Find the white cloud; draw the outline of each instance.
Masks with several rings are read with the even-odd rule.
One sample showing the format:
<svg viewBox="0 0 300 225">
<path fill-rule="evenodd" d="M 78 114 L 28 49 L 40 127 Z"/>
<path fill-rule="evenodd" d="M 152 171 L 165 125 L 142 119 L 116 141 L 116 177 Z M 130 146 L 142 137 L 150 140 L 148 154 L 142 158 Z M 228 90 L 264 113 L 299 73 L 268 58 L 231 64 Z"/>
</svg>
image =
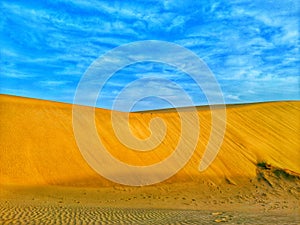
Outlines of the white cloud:
<svg viewBox="0 0 300 225">
<path fill-rule="evenodd" d="M 204 59 L 218 80 L 229 101 L 251 101 L 267 99 L 299 98 L 299 25 L 299 3 L 295 1 L 237 1 L 151 1 L 147 2 L 133 1 L 120 1 L 110 2 L 91 0 L 61 0 L 57 1 L 38 1 L 34 3 L 26 1 L 2 1 L 1 40 L 3 44 L 1 51 L 1 75 L 4 79 L 1 90 L 13 90 L 16 80 L 21 78 L 24 89 L 34 92 L 37 96 L 50 96 L 55 99 L 71 99 L 80 77 L 93 61 L 114 47 L 134 41 L 146 39 L 156 39 L 174 42 L 188 48 Z M 199 97 L 198 87 L 177 70 L 187 68 L 196 72 L 196 66 L 183 56 L 179 56 L 175 60 L 173 52 L 163 52 L 159 49 L 150 49 L 162 60 L 181 61 L 181 68 L 172 70 L 168 67 L 142 64 L 133 68 L 125 68 L 120 76 L 107 82 L 107 88 L 103 93 L 105 97 L 103 104 L 108 107 L 113 98 L 127 83 L 137 79 L 158 76 L 175 81 L 198 101 Z M 145 93 L 151 94 L 151 87 L 159 86 L 155 93 L 176 98 L 173 87 L 152 80 L 145 84 Z M 128 57 L 129 59 L 138 58 L 142 61 L 146 59 L 143 49 L 136 49 L 135 56 L 128 54 L 120 55 L 118 61 L 110 60 L 113 65 Z M 101 74 L 90 80 L 87 85 L 95 89 Z M 135 97 L 134 92 L 142 91 L 141 87 L 135 87 L 129 96 Z M 210 84 L 204 78 L 202 85 L 208 88 Z M 43 93 L 36 91 L 35 88 L 41 88 Z M 145 100 L 144 105 L 148 105 L 150 100 Z"/>
<path fill-rule="evenodd" d="M 46 81 L 40 81 L 39 83 L 41 86 L 50 88 L 62 86 L 69 83 L 68 81 L 61 81 L 53 80 L 50 80 Z"/>
<path fill-rule="evenodd" d="M 229 95 L 227 95 L 224 97 L 230 101 L 234 100 L 235 101 L 240 101 L 241 100 L 239 96 L 237 95 L 227 94 Z"/>
</svg>

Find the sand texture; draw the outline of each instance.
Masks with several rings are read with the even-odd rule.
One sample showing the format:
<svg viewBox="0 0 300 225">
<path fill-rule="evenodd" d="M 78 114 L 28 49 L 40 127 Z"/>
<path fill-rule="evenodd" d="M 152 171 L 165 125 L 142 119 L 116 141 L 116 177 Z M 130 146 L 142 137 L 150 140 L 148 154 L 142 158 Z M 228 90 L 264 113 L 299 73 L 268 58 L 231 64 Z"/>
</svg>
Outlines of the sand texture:
<svg viewBox="0 0 300 225">
<path fill-rule="evenodd" d="M 236 105 L 227 106 L 226 133 L 221 148 L 216 158 L 206 171 L 199 172 L 198 167 L 209 139 L 211 124 L 211 111 L 206 107 L 198 107 L 198 115 L 200 119 L 200 133 L 195 152 L 187 164 L 175 175 L 163 182 L 155 185 L 143 187 L 130 187 L 117 184 L 106 179 L 94 171 L 85 161 L 78 148 L 73 134 L 72 117 L 72 105 L 47 101 L 3 95 L 0 95 L 0 198 L 0 223 L 18 222 L 22 224 L 59 223 L 65 224 L 98 222 L 105 224 L 176 224 L 208 224 L 215 223 L 242 224 L 299 224 L 300 174 L 300 102 L 294 101 Z M 95 109 L 95 119 L 99 137 L 112 155 L 122 161 L 135 165 L 149 165 L 160 161 L 169 156 L 177 145 L 180 134 L 180 122 L 178 114 L 173 110 L 165 110 L 133 113 L 129 115 L 131 132 L 142 139 L 146 139 L 151 133 L 148 128 L 151 118 L 160 117 L 167 126 L 166 135 L 163 142 L 150 152 L 138 152 L 130 149 L 118 141 L 111 125 L 111 110 Z M 120 124 L 126 115 L 119 112 Z M 118 173 L 111 166 L 111 173 Z M 188 109 L 183 113 L 190 114 Z"/>
</svg>

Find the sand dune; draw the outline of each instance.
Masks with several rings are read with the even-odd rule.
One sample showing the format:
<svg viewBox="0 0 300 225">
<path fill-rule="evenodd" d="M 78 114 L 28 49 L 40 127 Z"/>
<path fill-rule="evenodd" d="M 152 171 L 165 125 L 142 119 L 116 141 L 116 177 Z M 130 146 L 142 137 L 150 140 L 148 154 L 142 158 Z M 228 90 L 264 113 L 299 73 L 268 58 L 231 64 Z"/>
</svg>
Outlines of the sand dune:
<svg viewBox="0 0 300 225">
<path fill-rule="evenodd" d="M 0 212 L 0 223 L 7 224 L 13 223 L 26 224 L 31 223 L 44 224 L 59 223 L 64 224 L 75 223 L 134 224 L 209 224 L 221 222 L 229 222 L 233 224 L 299 224 L 300 176 L 300 140 L 298 136 L 300 129 L 300 101 L 280 102 L 227 106 L 227 128 L 223 143 L 216 158 L 206 171 L 198 171 L 199 163 L 209 139 L 211 124 L 211 113 L 207 107 L 198 107 L 198 115 L 200 119 L 200 133 L 195 152 L 184 168 L 171 178 L 156 185 L 140 187 L 131 187 L 116 184 L 99 175 L 86 163 L 77 146 L 72 127 L 72 105 L 33 99 L 0 95 Z M 137 137 L 144 139 L 151 135 L 147 125 L 152 118 L 159 117 L 163 119 L 168 128 L 164 141 L 150 152 L 135 152 L 120 143 L 114 134 L 111 124 L 111 110 L 96 109 L 95 120 L 99 136 L 112 155 L 125 162 L 137 165 L 149 165 L 160 161 L 170 155 L 177 144 L 180 133 L 179 116 L 173 109 L 134 113 L 130 114 L 130 129 Z M 118 112 L 121 120 L 126 114 Z M 191 109 L 184 109 L 185 113 L 189 115 Z M 114 168 L 109 166 L 109 170 L 115 172 Z"/>
<path fill-rule="evenodd" d="M 72 128 L 72 105 L 41 100 L 1 95 L 0 100 L 1 129 L 0 144 L 0 155 L 1 159 L 0 174 L 2 184 L 22 184 L 26 185 L 49 184 L 61 184 L 75 186 L 108 186 L 114 184 L 93 171 L 85 161 L 77 147 Z M 286 169 L 298 174 L 300 173 L 300 140 L 298 136 L 300 125 L 300 102 L 275 102 L 245 105 L 231 106 L 227 108 L 227 128 L 223 144 L 217 157 L 207 170 L 203 172 L 198 171 L 199 162 L 207 144 L 210 132 L 210 111 L 206 108 L 198 107 L 198 114 L 200 118 L 200 136 L 195 153 L 184 168 L 166 182 L 183 181 L 195 181 L 203 179 L 210 180 L 216 183 L 220 183 L 227 180 L 235 183 L 244 178 L 254 178 L 257 174 L 257 163 L 265 162 L 279 168 Z M 99 135 L 113 155 L 123 161 L 137 165 L 148 165 L 160 161 L 169 155 L 176 146 L 180 133 L 179 124 L 179 118 L 176 112 L 159 111 L 134 113 L 130 114 L 130 122 L 133 133 L 142 138 L 147 138 L 149 134 L 148 123 L 151 118 L 158 117 L 162 118 L 168 127 L 167 133 L 163 143 L 150 152 L 137 152 L 129 149 L 118 141 L 110 124 L 110 110 L 96 109 L 96 118 Z"/>
</svg>

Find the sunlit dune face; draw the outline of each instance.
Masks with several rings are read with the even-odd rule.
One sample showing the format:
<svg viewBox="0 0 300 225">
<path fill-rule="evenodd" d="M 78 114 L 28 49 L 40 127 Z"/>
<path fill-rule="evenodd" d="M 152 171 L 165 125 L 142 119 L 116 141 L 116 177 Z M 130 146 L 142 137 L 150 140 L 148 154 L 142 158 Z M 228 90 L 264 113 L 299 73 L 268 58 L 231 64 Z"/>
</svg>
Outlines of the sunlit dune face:
<svg viewBox="0 0 300 225">
<path fill-rule="evenodd" d="M 0 103 L 1 124 L 0 128 L 1 184 L 64 184 L 76 185 L 76 180 L 83 180 L 87 183 L 94 183 L 105 185 L 113 184 L 95 172 L 87 163 L 82 156 L 77 146 L 72 127 L 72 105 L 1 95 Z M 227 122 L 226 133 L 220 150 L 216 158 L 206 171 L 202 172 L 198 170 L 200 160 L 206 147 L 209 138 L 211 127 L 211 113 L 209 109 L 197 109 L 200 123 L 200 133 L 195 152 L 184 168 L 166 182 L 177 182 L 181 180 L 197 181 L 205 178 L 217 183 L 229 179 L 234 181 L 244 178 L 256 177 L 257 162 L 265 161 L 278 168 L 285 168 L 300 174 L 298 149 L 300 145 L 298 135 L 300 121 L 299 116 L 300 102 L 276 102 L 269 103 L 244 105 L 227 107 Z M 180 117 L 175 111 L 163 111 L 134 113 L 130 114 L 129 124 L 131 132 L 140 139 L 146 139 L 150 137 L 149 121 L 156 117 L 160 117 L 166 125 L 166 134 L 160 144 L 151 151 L 138 151 L 128 148 L 119 141 L 111 124 L 111 114 L 109 110 L 96 109 L 96 115 L 95 120 L 99 137 L 113 156 L 123 162 L 134 165 L 143 166 L 159 162 L 169 156 L 177 145 L 180 134 Z M 114 167 L 108 169 L 114 172 Z"/>
</svg>

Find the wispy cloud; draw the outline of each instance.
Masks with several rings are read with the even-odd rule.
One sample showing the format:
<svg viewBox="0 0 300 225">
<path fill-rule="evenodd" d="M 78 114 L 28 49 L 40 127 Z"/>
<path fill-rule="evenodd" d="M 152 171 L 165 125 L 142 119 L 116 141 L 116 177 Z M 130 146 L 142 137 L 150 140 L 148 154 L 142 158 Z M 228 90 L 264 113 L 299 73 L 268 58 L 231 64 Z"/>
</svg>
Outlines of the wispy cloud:
<svg viewBox="0 0 300 225">
<path fill-rule="evenodd" d="M 300 99 L 299 86 L 299 3 L 293 0 L 283 1 L 236 0 L 232 1 L 219 0 L 215 1 L 153 1 L 100 1 L 96 0 L 24 1 L 11 1 L 5 0 L 1 3 L 0 39 L 1 43 L 0 76 L 0 92 L 54 100 L 72 102 L 77 84 L 89 65 L 96 59 L 111 49 L 123 44 L 141 40 L 162 40 L 176 43 L 190 49 L 206 62 L 216 77 L 223 91 L 226 102 L 246 102 L 296 99 Z M 188 93 L 196 104 L 203 104 L 207 102 L 204 95 L 188 76 L 178 69 L 157 63 L 145 62 L 132 67 L 125 68 L 108 81 L 103 91 L 103 98 L 97 105 L 101 107 L 111 107 L 114 98 L 126 85 L 135 80 L 159 76 L 177 83 Z M 161 101 L 149 98 L 140 103 L 140 110 L 154 105 L 149 101 L 156 101 L 158 109 L 166 104 Z M 161 88 L 160 95 L 170 96 L 171 88 L 163 83 L 158 86 Z M 144 85 L 144 93 L 151 91 L 151 81 Z M 90 85 L 96 84 L 98 80 L 93 80 Z M 136 86 L 132 92 L 138 91 Z"/>
<path fill-rule="evenodd" d="M 48 80 L 50 81 L 40 81 L 39 84 L 44 87 L 52 88 L 62 86 L 67 84 L 68 83 L 70 82 L 66 81 L 61 81 L 53 80 L 55 81 Z"/>
</svg>

